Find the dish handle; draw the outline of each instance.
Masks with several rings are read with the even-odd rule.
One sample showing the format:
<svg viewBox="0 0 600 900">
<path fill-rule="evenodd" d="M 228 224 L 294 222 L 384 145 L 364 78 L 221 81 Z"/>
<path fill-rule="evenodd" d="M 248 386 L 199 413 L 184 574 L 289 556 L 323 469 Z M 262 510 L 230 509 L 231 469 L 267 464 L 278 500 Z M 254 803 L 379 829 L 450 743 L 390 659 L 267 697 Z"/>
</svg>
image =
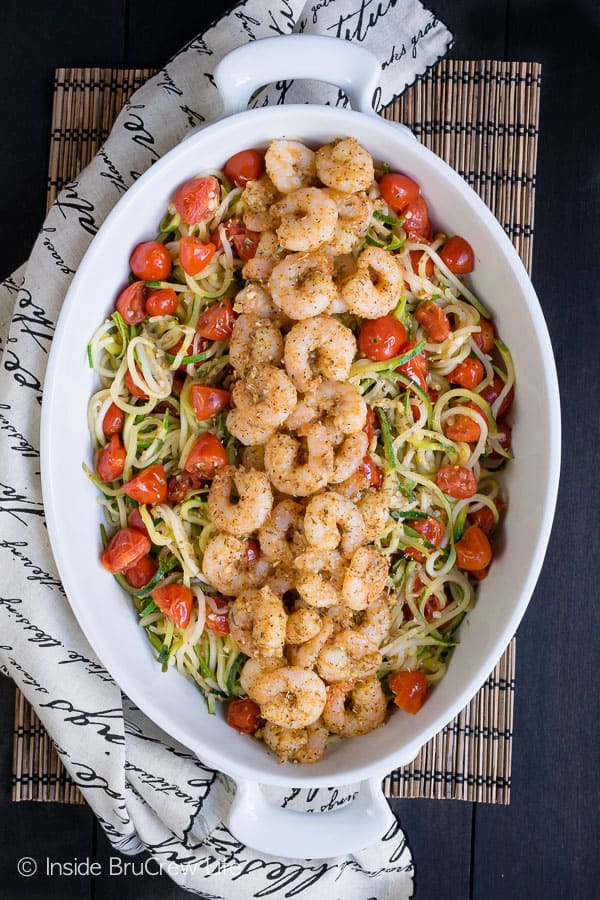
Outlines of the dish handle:
<svg viewBox="0 0 600 900">
<path fill-rule="evenodd" d="M 382 837 L 395 820 L 383 793 L 381 777 L 373 777 L 360 783 L 357 795 L 349 804 L 340 809 L 324 812 L 304 812 L 282 808 L 270 802 L 265 796 L 259 783 L 241 779 L 237 781 L 237 789 L 229 814 L 227 825 L 235 837 L 253 849 L 276 857 L 309 859 L 334 857 L 351 853 L 369 846 Z"/>
</svg>

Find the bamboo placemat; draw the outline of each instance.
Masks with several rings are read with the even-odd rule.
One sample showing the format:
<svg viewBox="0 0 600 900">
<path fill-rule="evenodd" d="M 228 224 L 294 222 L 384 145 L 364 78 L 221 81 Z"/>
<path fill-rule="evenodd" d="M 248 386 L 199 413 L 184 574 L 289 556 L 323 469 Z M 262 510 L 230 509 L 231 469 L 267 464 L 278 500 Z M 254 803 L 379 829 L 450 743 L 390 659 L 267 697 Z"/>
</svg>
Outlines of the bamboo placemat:
<svg viewBox="0 0 600 900">
<path fill-rule="evenodd" d="M 385 111 L 385 117 L 409 125 L 418 139 L 450 163 L 476 190 L 493 211 L 513 241 L 528 270 L 531 265 L 534 212 L 534 197 L 541 67 L 536 63 L 444 60 Z M 514 638 L 497 667 L 470 704 L 438 735 L 425 746 L 411 765 L 391 773 L 384 783 L 389 797 L 451 798 L 504 804 L 509 802 L 515 666 L 515 642 Z M 48 206 L 63 186 L 89 162 L 107 136 L 112 123 L 130 93 L 152 74 L 151 70 L 79 69 L 56 70 L 49 168 Z M 18 691 L 15 716 L 12 799 L 28 800 L 82 803 L 83 799 L 65 771 L 43 727 L 28 703 Z"/>
</svg>

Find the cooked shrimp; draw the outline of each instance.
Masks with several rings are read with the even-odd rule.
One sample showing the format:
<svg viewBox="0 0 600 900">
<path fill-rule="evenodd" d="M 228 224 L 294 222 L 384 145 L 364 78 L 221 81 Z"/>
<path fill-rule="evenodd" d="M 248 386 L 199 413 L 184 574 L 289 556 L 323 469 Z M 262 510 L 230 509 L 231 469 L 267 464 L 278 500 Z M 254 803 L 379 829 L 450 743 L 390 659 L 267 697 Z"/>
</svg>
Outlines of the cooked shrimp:
<svg viewBox="0 0 600 900">
<path fill-rule="evenodd" d="M 296 141 L 272 140 L 265 154 L 265 162 L 266 170 L 272 182 L 281 193 L 287 194 L 314 183 L 316 174 L 315 159 L 315 153 L 303 144 Z"/>
<path fill-rule="evenodd" d="M 309 548 L 295 559 L 294 566 L 298 573 L 296 581 L 296 588 L 302 599 L 310 606 L 320 608 L 339 604 L 343 602 L 341 591 L 344 575 L 341 554 L 336 550 L 329 550 Z"/>
<path fill-rule="evenodd" d="M 277 307 L 292 319 L 303 319 L 321 314 L 337 297 L 338 293 L 332 277 L 332 265 L 330 259 L 322 253 L 292 253 L 275 264 L 268 282 L 273 301 Z"/>
<path fill-rule="evenodd" d="M 315 423 L 306 429 L 303 438 L 297 439 L 289 435 L 278 433 L 268 438 L 265 450 L 265 469 L 274 486 L 281 492 L 295 497 L 308 495 L 325 487 L 333 470 L 333 449 L 324 426 Z M 306 461 L 300 463 L 301 453 L 305 455 Z"/>
<path fill-rule="evenodd" d="M 340 483 L 336 482 L 335 485 L 336 491 L 346 497 L 356 500 L 362 492 L 366 490 L 369 486 L 367 476 L 362 468 L 357 468 L 356 471 Z"/>
<path fill-rule="evenodd" d="M 366 421 L 367 411 L 366 403 L 357 390 L 352 384 L 328 379 L 306 394 L 298 403 L 286 421 L 286 428 L 299 430 L 320 420 L 328 429 L 334 439 L 346 435 L 362 431 Z"/>
<path fill-rule="evenodd" d="M 334 234 L 324 250 L 335 254 L 349 254 L 355 246 L 358 240 L 367 232 L 373 213 L 373 204 L 363 192 L 356 194 L 343 193 L 332 189 L 327 189 L 327 193 L 335 203 L 338 211 L 338 219 Z"/>
<path fill-rule="evenodd" d="M 259 590 L 248 590 L 241 593 L 230 606 L 229 617 L 231 635 L 242 652 L 251 657 L 269 657 L 282 658 L 285 641 L 287 616 L 281 599 L 266 586 Z"/>
<path fill-rule="evenodd" d="M 247 542 L 227 534 L 217 534 L 208 544 L 204 553 L 202 564 L 203 575 L 212 586 L 225 596 L 236 596 L 246 589 L 258 587 L 265 582 L 271 569 L 271 563 L 262 556 L 249 561 Z"/>
<path fill-rule="evenodd" d="M 355 630 L 379 647 L 389 634 L 391 623 L 391 615 L 390 604 L 387 596 L 385 592 L 361 614 L 361 622 Z"/>
<path fill-rule="evenodd" d="M 272 671 L 288 664 L 283 657 L 251 657 L 245 663 L 240 673 L 240 684 L 244 692 L 249 695 L 252 691 L 252 686 L 257 675 L 263 671 Z"/>
<path fill-rule="evenodd" d="M 292 251 L 312 251 L 331 240 L 335 232 L 338 219 L 338 211 L 335 201 L 319 188 L 307 187 L 287 195 L 272 207 L 271 214 L 275 222 L 279 223 L 275 229 L 282 247 Z"/>
<path fill-rule="evenodd" d="M 368 246 L 361 253 L 357 261 L 357 270 L 340 286 L 340 292 L 351 313 L 369 319 L 375 319 L 386 315 L 394 309 L 402 293 L 404 281 L 402 273 L 394 257 L 381 247 Z"/>
<path fill-rule="evenodd" d="M 304 320 L 294 325 L 286 336 L 284 356 L 285 369 L 298 391 L 306 392 L 317 387 L 323 378 L 342 381 L 348 378 L 351 366 L 357 351 L 356 340 L 351 330 L 330 316 L 315 316 Z"/>
<path fill-rule="evenodd" d="M 239 377 L 248 374 L 253 367 L 260 367 L 266 364 L 278 365 L 282 361 L 284 347 L 282 334 L 278 327 L 267 318 L 254 315 L 241 314 L 236 319 L 233 325 L 229 349 L 229 361 Z"/>
<path fill-rule="evenodd" d="M 339 545 L 343 556 L 351 556 L 354 552 L 364 541 L 364 524 L 361 514 L 354 503 L 333 491 L 328 491 L 311 497 L 307 505 L 304 520 L 304 532 L 308 541 L 312 546 L 327 550 L 335 550 Z"/>
<path fill-rule="evenodd" d="M 343 600 L 350 609 L 357 610 L 366 609 L 381 593 L 386 583 L 388 572 L 388 560 L 373 547 L 363 546 L 355 551 L 346 570 L 342 587 Z"/>
<path fill-rule="evenodd" d="M 239 537 L 250 534 L 261 526 L 269 516 L 273 503 L 273 496 L 269 479 L 265 473 L 241 467 L 225 466 L 215 473 L 208 496 L 208 513 L 213 523 L 219 530 Z M 234 493 L 238 496 L 235 502 L 231 499 Z"/>
<path fill-rule="evenodd" d="M 242 215 L 243 223 L 248 231 L 252 231 L 258 233 L 273 230 L 275 225 L 273 218 L 270 211 L 256 211 L 248 209 Z"/>
<path fill-rule="evenodd" d="M 344 682 L 330 685 L 327 690 L 327 699 L 323 715 L 323 722 L 330 732 L 346 737 L 350 737 L 364 735 L 378 727 L 384 722 L 387 708 L 387 702 L 380 683 L 375 675 L 353 685 Z"/>
<path fill-rule="evenodd" d="M 246 377 L 235 382 L 231 395 L 232 401 L 236 409 L 245 416 L 252 419 L 258 428 L 275 428 L 282 424 L 296 406 L 297 396 L 296 390 L 284 371 L 270 364 L 265 364 L 259 368 L 255 366 Z M 229 429 L 229 418 L 226 425 Z"/>
<path fill-rule="evenodd" d="M 287 621 L 286 641 L 291 644 L 302 644 L 310 640 L 318 635 L 322 628 L 322 619 L 318 612 L 312 608 L 302 607 L 289 614 Z"/>
<path fill-rule="evenodd" d="M 371 185 L 374 179 L 374 169 L 372 155 L 358 143 L 354 137 L 336 140 L 319 148 L 316 153 L 316 169 L 318 177 L 322 183 L 333 189 L 346 193 L 354 193 L 367 190 Z"/>
<path fill-rule="evenodd" d="M 304 533 L 304 510 L 299 504 L 292 500 L 283 500 L 274 507 L 269 518 L 265 522 L 259 530 L 258 535 L 262 553 L 272 562 L 286 566 L 292 566 L 295 559 L 306 547 L 306 539 Z"/>
<path fill-rule="evenodd" d="M 263 671 L 253 679 L 251 698 L 260 705 L 262 716 L 268 721 L 286 728 L 304 728 L 317 721 L 323 712 L 327 696 L 325 685 L 315 672 L 296 666 L 286 666 L 270 671 Z"/>
<path fill-rule="evenodd" d="M 244 314 L 253 315 L 265 318 L 273 318 L 277 312 L 269 293 L 262 285 L 250 283 L 236 294 L 233 304 L 234 311 L 239 314 Z"/>
<path fill-rule="evenodd" d="M 334 443 L 334 453 L 333 472 L 328 482 L 337 485 L 341 483 L 347 483 L 361 465 L 368 448 L 368 437 L 362 430 L 343 438 L 340 443 Z"/>
<path fill-rule="evenodd" d="M 244 205 L 250 210 L 257 213 L 268 213 L 273 204 L 279 199 L 279 191 L 267 173 L 257 180 L 252 180 L 247 183 L 242 193 L 241 199 Z"/>
<path fill-rule="evenodd" d="M 264 445 L 262 444 L 245 446 L 241 456 L 241 461 L 243 466 L 248 469 L 252 469 L 258 471 L 264 471 Z"/>
<path fill-rule="evenodd" d="M 315 763 L 321 758 L 326 749 L 329 733 L 319 720 L 306 728 L 297 729 L 287 728 L 267 722 L 262 731 L 262 737 L 264 741 L 277 756 L 284 762 Z"/>
<path fill-rule="evenodd" d="M 259 426 L 252 417 L 251 413 L 243 413 L 239 410 L 231 410 L 228 414 L 226 420 L 226 427 L 230 433 L 246 446 L 263 445 L 276 430 L 277 425 L 265 426 Z M 264 451 L 263 453 L 263 463 L 264 461 Z"/>
<path fill-rule="evenodd" d="M 305 642 L 299 645 L 288 645 L 286 649 L 286 655 L 289 660 L 290 664 L 300 666 L 307 669 L 313 669 L 316 664 L 319 653 L 332 635 L 334 628 L 333 622 L 328 617 L 322 618 L 322 624 L 320 632 L 312 638 Z"/>
<path fill-rule="evenodd" d="M 389 521 L 389 513 L 390 499 L 386 493 L 374 490 L 370 490 L 357 502 L 357 506 L 363 518 L 365 529 L 364 542 L 369 543 L 374 541 L 381 536 Z"/>
<path fill-rule="evenodd" d="M 246 261 L 242 269 L 242 276 L 245 280 L 264 282 L 268 280 L 272 273 L 276 263 L 282 257 L 283 253 L 278 241 L 277 235 L 271 231 L 264 231 L 261 234 L 254 257 Z"/>
<path fill-rule="evenodd" d="M 354 681 L 366 678 L 376 673 L 382 662 L 382 657 L 375 643 L 368 638 L 365 634 L 353 629 L 339 631 L 321 650 L 317 659 L 317 672 L 327 682 Z"/>
</svg>

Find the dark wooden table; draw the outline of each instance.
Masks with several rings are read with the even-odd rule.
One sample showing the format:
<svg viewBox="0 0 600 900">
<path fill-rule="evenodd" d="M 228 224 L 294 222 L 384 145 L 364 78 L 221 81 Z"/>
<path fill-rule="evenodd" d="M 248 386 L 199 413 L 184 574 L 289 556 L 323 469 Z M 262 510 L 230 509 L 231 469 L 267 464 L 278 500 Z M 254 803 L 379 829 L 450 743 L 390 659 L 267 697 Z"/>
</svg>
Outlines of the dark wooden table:
<svg viewBox="0 0 600 900">
<path fill-rule="evenodd" d="M 599 267 L 600 225 L 598 215 L 599 111 L 596 62 L 600 36 L 600 12 L 596 0 L 572 0 L 568 5 L 552 0 L 437 0 L 431 4 L 455 34 L 454 57 L 541 61 L 543 69 L 533 277 L 551 333 L 561 381 L 564 453 L 557 517 L 543 573 L 519 632 L 511 806 L 505 807 L 445 801 L 405 800 L 392 803 L 407 833 L 417 867 L 417 900 L 484 900 L 532 898 L 582 900 L 597 896 L 598 704 L 592 681 L 597 674 L 598 528 L 596 481 L 598 402 Z M 205 6 L 197 0 L 180 0 L 169 4 L 155 0 L 63 0 L 59 3 L 2 0 L 0 14 L 3 51 L 0 57 L 2 141 L 0 145 L 1 205 L 0 275 L 6 275 L 25 259 L 42 221 L 45 202 L 53 70 L 59 66 L 159 66 L 231 3 L 221 0 Z M 0 896 L 4 898 L 125 898 L 151 895 L 157 900 L 188 896 L 166 877 L 109 874 L 110 845 L 87 807 L 10 802 L 10 781 L 14 686 L 0 677 Z M 24 855 L 59 861 L 91 859 L 103 863 L 101 876 L 19 878 L 15 863 Z"/>
</svg>

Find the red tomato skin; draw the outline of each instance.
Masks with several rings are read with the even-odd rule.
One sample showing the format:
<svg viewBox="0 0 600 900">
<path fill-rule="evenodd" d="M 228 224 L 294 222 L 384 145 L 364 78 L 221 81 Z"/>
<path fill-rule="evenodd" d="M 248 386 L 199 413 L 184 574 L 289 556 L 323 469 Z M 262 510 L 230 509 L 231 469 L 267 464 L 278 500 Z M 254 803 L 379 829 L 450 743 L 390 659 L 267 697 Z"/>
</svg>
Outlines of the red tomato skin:
<svg viewBox="0 0 600 900">
<path fill-rule="evenodd" d="M 147 536 L 132 528 L 124 528 L 116 532 L 109 542 L 101 557 L 102 563 L 107 570 L 113 574 L 120 573 L 131 567 L 150 551 L 151 543 Z"/>
<path fill-rule="evenodd" d="M 199 487 L 202 481 L 202 477 L 185 471 L 181 471 L 169 478 L 167 486 L 167 500 L 171 505 L 176 505 L 184 501 L 189 493 Z"/>
<path fill-rule="evenodd" d="M 512 439 L 512 430 L 508 424 L 505 421 L 497 422 L 498 440 L 503 450 L 510 451 Z M 490 455 L 490 459 L 498 460 L 503 458 L 500 453 L 492 452 Z"/>
<path fill-rule="evenodd" d="M 476 524 L 467 528 L 460 539 L 455 546 L 457 558 L 457 566 L 462 569 L 472 572 L 481 570 L 487 567 L 491 561 L 492 557 L 492 549 L 487 536 L 483 530 Z"/>
<path fill-rule="evenodd" d="M 126 452 L 118 434 L 113 434 L 106 446 L 100 449 L 97 454 L 96 461 L 96 469 L 99 479 L 104 483 L 108 483 L 114 481 L 122 475 L 124 468 L 126 456 Z"/>
<path fill-rule="evenodd" d="M 249 538 L 246 543 L 244 550 L 246 566 L 251 567 L 261 557 L 261 550 L 259 540 Z"/>
<path fill-rule="evenodd" d="M 419 241 L 423 238 L 430 242 L 432 236 L 432 232 L 427 203 L 423 197 L 420 195 L 408 203 L 402 211 L 404 218 L 404 228 L 410 240 Z"/>
<path fill-rule="evenodd" d="M 114 434 L 120 434 L 123 428 L 124 420 L 124 411 L 119 408 L 115 403 L 111 403 L 106 412 L 103 419 L 102 427 L 104 435 L 108 437 Z"/>
<path fill-rule="evenodd" d="M 260 707 L 253 701 L 236 698 L 232 698 L 229 702 L 227 714 L 227 723 L 240 732 L 248 734 L 254 734 L 264 722 L 261 716 Z"/>
<path fill-rule="evenodd" d="M 422 519 L 410 520 L 410 527 L 423 537 L 427 541 L 435 546 L 439 546 L 444 534 L 445 529 L 443 523 L 432 517 Z M 423 564 L 425 561 L 425 556 L 421 551 L 413 547 L 405 547 L 404 554 Z"/>
<path fill-rule="evenodd" d="M 492 383 L 486 386 L 480 393 L 483 398 L 491 405 L 494 403 L 503 389 L 505 384 L 501 377 L 495 373 Z M 514 398 L 514 385 L 508 392 L 496 414 L 496 419 L 502 419 L 508 412 L 512 405 Z"/>
<path fill-rule="evenodd" d="M 359 349 L 369 360 L 378 361 L 392 358 L 399 355 L 407 342 L 406 330 L 400 321 L 390 314 L 376 319 L 366 320 L 361 327 L 358 342 Z"/>
<path fill-rule="evenodd" d="M 422 257 L 425 251 L 414 250 L 409 253 L 412 268 L 414 273 L 418 275 L 419 273 L 419 265 Z M 434 264 L 432 258 L 427 254 L 427 261 L 425 264 L 425 277 L 432 277 L 434 270 Z"/>
<path fill-rule="evenodd" d="M 220 232 L 222 227 L 228 240 L 232 242 L 233 236 L 245 234 L 246 229 L 239 217 L 233 217 L 221 223 L 214 229 L 210 232 L 210 240 L 215 246 L 217 250 L 221 250 L 223 246 Z"/>
<path fill-rule="evenodd" d="M 128 583 L 135 589 L 139 589 L 145 586 L 154 578 L 158 569 L 157 564 L 151 555 L 147 555 L 142 557 L 132 566 L 125 570 L 124 576 Z"/>
<path fill-rule="evenodd" d="M 371 445 L 376 432 L 377 418 L 374 409 L 368 404 L 366 404 L 367 408 L 367 412 L 365 424 L 362 429 L 368 437 L 368 444 Z"/>
<path fill-rule="evenodd" d="M 441 342 L 447 339 L 450 332 L 450 324 L 447 314 L 437 304 L 432 301 L 427 301 L 418 307 L 415 314 L 415 318 L 427 332 L 434 342 Z"/>
<path fill-rule="evenodd" d="M 129 263 L 131 270 L 135 276 L 143 281 L 158 281 L 166 279 L 171 272 L 172 264 L 170 253 L 160 241 L 147 241 L 137 245 L 130 256 Z"/>
<path fill-rule="evenodd" d="M 227 297 L 209 306 L 200 316 L 196 327 L 196 331 L 201 337 L 215 341 L 220 341 L 225 340 L 231 337 L 235 315 L 230 301 Z"/>
<path fill-rule="evenodd" d="M 153 590 L 151 595 L 154 602 L 164 615 L 182 629 L 186 628 L 189 623 L 194 597 L 192 591 L 187 587 L 180 583 L 172 583 L 174 584 L 160 585 Z"/>
<path fill-rule="evenodd" d="M 454 384 L 464 387 L 469 390 L 473 390 L 483 379 L 485 371 L 481 361 L 474 357 L 469 357 L 457 365 L 447 376 L 449 381 Z"/>
<path fill-rule="evenodd" d="M 214 416 L 229 405 L 230 401 L 230 392 L 226 390 L 215 388 L 209 386 L 194 384 L 191 388 L 190 395 L 192 404 L 196 418 L 200 421 L 204 421 Z"/>
<path fill-rule="evenodd" d="M 209 263 L 213 257 L 216 251 L 215 245 L 210 242 L 206 243 L 195 237 L 186 235 L 182 237 L 179 242 L 179 259 L 182 267 L 187 274 L 193 277 L 201 272 Z"/>
<path fill-rule="evenodd" d="M 234 247 L 240 259 L 247 260 L 254 258 L 256 254 L 261 233 L 247 230 L 242 234 L 233 235 L 232 239 Z"/>
<path fill-rule="evenodd" d="M 133 396 L 140 399 L 147 400 L 149 396 L 142 389 L 137 386 L 134 382 L 129 369 L 124 376 L 124 382 L 130 393 Z"/>
<path fill-rule="evenodd" d="M 212 176 L 189 179 L 178 188 L 173 197 L 173 203 L 182 220 L 188 224 L 196 224 L 210 218 L 219 206 L 220 198 L 220 186 L 216 178 Z"/>
<path fill-rule="evenodd" d="M 176 313 L 179 303 L 177 296 L 174 290 L 170 289 L 164 289 L 150 292 L 145 302 L 145 309 L 148 316 L 172 316 Z"/>
<path fill-rule="evenodd" d="M 223 171 L 227 178 L 231 181 L 238 187 L 245 187 L 248 181 L 257 180 L 261 175 L 264 169 L 264 157 L 260 152 L 254 149 L 248 149 L 240 151 L 229 158 L 225 164 Z"/>
<path fill-rule="evenodd" d="M 227 458 L 224 446 L 215 435 L 207 432 L 198 437 L 192 448 L 184 467 L 187 472 L 207 478 L 212 478 L 217 469 L 227 465 Z"/>
<path fill-rule="evenodd" d="M 380 179 L 379 186 L 382 197 L 391 209 L 398 212 L 402 212 L 408 204 L 416 200 L 420 194 L 420 185 L 404 173 L 387 173 Z"/>
<path fill-rule="evenodd" d="M 443 429 L 445 436 L 451 440 L 470 443 L 474 443 L 479 439 L 481 431 L 479 425 L 471 418 L 463 414 L 458 413 L 452 419 L 445 422 Z"/>
<path fill-rule="evenodd" d="M 133 528 L 141 532 L 149 538 L 149 535 L 145 524 L 141 516 L 139 509 L 136 506 L 128 515 L 127 521 L 130 528 Z"/>
<path fill-rule="evenodd" d="M 161 464 L 154 464 L 139 473 L 123 485 L 123 492 L 130 497 L 140 503 L 151 504 L 162 503 L 167 497 L 167 480 L 164 468 Z"/>
<path fill-rule="evenodd" d="M 489 320 L 481 317 L 479 325 L 480 325 L 480 331 L 472 334 L 472 337 L 474 341 L 483 353 L 490 354 L 494 347 L 495 331 L 493 323 Z"/>
<path fill-rule="evenodd" d="M 477 491 L 477 482 L 471 470 L 459 465 L 449 465 L 440 468 L 436 475 L 436 484 L 443 492 L 457 499 L 472 497 Z"/>
<path fill-rule="evenodd" d="M 397 706 L 407 712 L 414 715 L 419 711 L 425 700 L 427 693 L 427 679 L 424 673 L 419 671 L 412 672 L 406 671 L 402 671 L 393 674 L 388 680 L 388 684 L 390 688 L 395 695 L 394 701 Z"/>
<path fill-rule="evenodd" d="M 382 485 L 384 476 L 382 471 L 375 463 L 370 455 L 366 454 L 360 466 L 360 469 L 366 478 L 368 486 L 379 490 Z"/>
<path fill-rule="evenodd" d="M 467 274 L 473 271 L 474 267 L 474 253 L 470 244 L 463 238 L 457 235 L 450 238 L 440 251 L 440 256 L 450 271 L 456 274 Z"/>
<path fill-rule="evenodd" d="M 427 391 L 427 383 L 426 379 L 429 369 L 425 354 L 421 352 L 405 363 L 397 367 L 397 370 L 418 384 L 423 390 Z M 403 347 L 403 352 L 407 352 L 416 346 L 416 342 L 410 341 Z"/>
<path fill-rule="evenodd" d="M 493 514 L 490 508 L 484 505 L 482 508 L 476 511 L 469 513 L 468 520 L 471 524 L 476 524 L 489 537 L 495 526 L 495 522 Z"/>
<path fill-rule="evenodd" d="M 144 321 L 146 317 L 145 304 L 147 289 L 143 281 L 136 281 L 129 285 L 119 294 L 115 303 L 115 308 L 121 315 L 126 325 L 133 325 L 138 324 Z"/>
</svg>

